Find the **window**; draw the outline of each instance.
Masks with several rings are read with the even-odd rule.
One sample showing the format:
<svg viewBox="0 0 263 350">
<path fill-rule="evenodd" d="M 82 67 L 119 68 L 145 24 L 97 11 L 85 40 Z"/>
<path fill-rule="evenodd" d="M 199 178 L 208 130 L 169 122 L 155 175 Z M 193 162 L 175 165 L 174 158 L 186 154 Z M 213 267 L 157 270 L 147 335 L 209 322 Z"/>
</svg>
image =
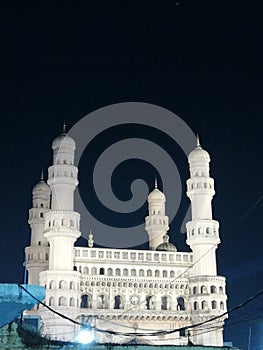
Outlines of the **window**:
<svg viewBox="0 0 263 350">
<path fill-rule="evenodd" d="M 197 294 L 197 287 L 195 285 L 193 288 L 193 294 Z"/>
<path fill-rule="evenodd" d="M 114 297 L 114 309 L 120 309 L 122 308 L 121 301 L 121 297 L 122 296 L 118 295 Z"/>
<path fill-rule="evenodd" d="M 54 306 L 55 305 L 54 298 L 55 297 L 50 297 L 49 300 L 49 306 Z"/>
<path fill-rule="evenodd" d="M 203 294 L 207 293 L 207 287 L 203 285 L 202 287 L 201 285 L 201 293 Z"/>
<path fill-rule="evenodd" d="M 123 276 L 128 276 L 128 269 L 124 269 L 123 272 Z"/>
<path fill-rule="evenodd" d="M 146 309 L 149 310 L 151 309 L 151 300 L 152 296 L 147 296 L 146 299 Z"/>
<path fill-rule="evenodd" d="M 104 268 L 100 268 L 99 273 L 100 275 L 104 275 L 105 273 L 105 269 Z"/>
<path fill-rule="evenodd" d="M 175 273 L 172 269 L 172 271 L 170 271 L 170 277 L 173 278 L 175 277 Z"/>
<path fill-rule="evenodd" d="M 163 273 L 163 277 L 168 277 L 168 274 L 166 270 L 164 270 Z"/>
<path fill-rule="evenodd" d="M 140 277 L 144 277 L 144 270 L 142 269 L 139 270 L 139 275 Z"/>
<path fill-rule="evenodd" d="M 147 277 L 152 277 L 152 271 L 151 270 L 147 270 Z"/>
<path fill-rule="evenodd" d="M 213 284 L 210 289 L 211 291 L 211 293 L 216 293 L 216 288 Z"/>
<path fill-rule="evenodd" d="M 71 297 L 70 300 L 70 306 L 74 307 L 75 305 L 75 299 Z"/>
<path fill-rule="evenodd" d="M 131 271 L 131 276 L 136 276 L 136 271 L 137 270 L 133 269 Z"/>
<path fill-rule="evenodd" d="M 59 284 L 59 289 L 65 289 L 66 287 L 66 281 L 60 281 Z"/>
<path fill-rule="evenodd" d="M 91 308 L 91 296 L 87 294 L 85 294 L 81 296 L 81 301 L 80 308 Z"/>
<path fill-rule="evenodd" d="M 115 271 L 115 275 L 118 276 L 122 275 L 121 274 L 121 271 L 118 267 Z"/>
<path fill-rule="evenodd" d="M 66 298 L 64 297 L 60 297 L 59 300 L 59 306 L 66 306 Z"/>
<path fill-rule="evenodd" d="M 75 289 L 75 284 L 72 280 L 70 283 L 69 289 Z"/>
<path fill-rule="evenodd" d="M 177 300 L 177 310 L 181 311 L 185 310 L 185 302 L 183 297 L 178 297 Z"/>
<path fill-rule="evenodd" d="M 113 274 L 113 269 L 112 268 L 108 268 L 107 273 L 108 276 L 112 276 Z"/>
<path fill-rule="evenodd" d="M 198 309 L 198 304 L 196 300 L 193 305 L 193 309 L 196 310 Z"/>
<path fill-rule="evenodd" d="M 217 309 L 217 302 L 213 300 L 212 303 L 212 308 L 213 310 Z"/>
<path fill-rule="evenodd" d="M 202 310 L 207 310 L 208 309 L 208 305 L 207 301 L 202 301 Z"/>
<path fill-rule="evenodd" d="M 160 277 L 160 271 L 159 270 L 155 270 L 155 277 Z"/>
<path fill-rule="evenodd" d="M 166 296 L 165 296 L 161 298 L 161 310 L 167 310 L 168 303 L 167 298 Z"/>
</svg>

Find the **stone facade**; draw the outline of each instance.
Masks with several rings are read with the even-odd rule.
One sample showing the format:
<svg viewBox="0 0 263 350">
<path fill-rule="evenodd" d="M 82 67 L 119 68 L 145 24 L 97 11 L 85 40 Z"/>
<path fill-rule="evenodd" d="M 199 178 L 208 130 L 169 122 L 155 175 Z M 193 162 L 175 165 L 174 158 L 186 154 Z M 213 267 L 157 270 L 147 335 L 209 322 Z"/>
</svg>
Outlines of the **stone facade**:
<svg viewBox="0 0 263 350">
<path fill-rule="evenodd" d="M 29 223 L 31 227 L 31 245 L 25 249 L 29 283 L 39 284 L 46 287 L 46 304 L 55 310 L 77 321 L 87 323 L 100 330 L 117 332 L 117 334 L 95 331 L 97 341 L 103 343 L 124 343 L 141 333 L 146 333 L 140 339 L 143 343 L 158 345 L 186 345 L 189 340 L 196 345 L 223 346 L 223 327 L 226 314 L 214 321 L 213 326 L 206 325 L 180 330 L 164 335 L 151 335 L 151 333 L 189 327 L 225 313 L 227 309 L 226 301 L 225 278 L 217 275 L 216 258 L 216 249 L 219 242 L 219 223 L 212 218 L 212 200 L 214 193 L 214 182 L 209 173 L 210 155 L 201 148 L 198 139 L 196 148 L 189 154 L 190 178 L 187 182 L 187 196 L 191 199 L 192 219 L 187 224 L 187 243 L 191 248 L 191 252 L 178 252 L 175 246 L 168 240 L 169 220 L 165 213 L 165 196 L 157 187 L 148 195 L 149 213 L 145 220 L 147 232 L 149 236 L 149 250 L 97 248 L 93 246 L 93 235 L 90 233 L 87 247 L 75 247 L 74 243 L 81 234 L 79 230 L 80 215 L 74 211 L 74 191 L 78 183 L 77 177 L 78 169 L 74 165 L 75 141 L 64 132 L 53 141 L 53 165 L 49 167 L 49 174 L 47 185 L 43 179 L 33 189 L 33 206 L 29 213 Z M 39 309 L 28 312 L 40 314 L 42 321 L 42 333 L 54 339 L 73 340 L 79 330 L 78 326 L 56 315 L 41 305 Z"/>
</svg>

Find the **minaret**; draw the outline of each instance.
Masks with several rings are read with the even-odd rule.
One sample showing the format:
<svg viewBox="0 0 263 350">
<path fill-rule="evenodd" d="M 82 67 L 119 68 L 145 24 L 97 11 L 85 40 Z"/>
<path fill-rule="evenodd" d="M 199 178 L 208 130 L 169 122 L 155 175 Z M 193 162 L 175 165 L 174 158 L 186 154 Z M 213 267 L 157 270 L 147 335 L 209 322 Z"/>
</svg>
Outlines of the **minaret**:
<svg viewBox="0 0 263 350">
<path fill-rule="evenodd" d="M 41 284 L 46 286 L 46 303 L 62 313 L 74 318 L 76 313 L 80 296 L 79 291 L 79 272 L 74 270 L 74 243 L 80 235 L 79 226 L 80 217 L 79 213 L 74 212 L 74 191 L 78 183 L 77 175 L 78 171 L 74 164 L 75 141 L 67 135 L 64 129 L 62 134 L 57 137 L 52 143 L 53 155 L 53 165 L 49 167 L 48 172 L 49 172 L 48 183 L 51 189 L 52 198 L 51 205 L 51 209 L 45 216 L 45 227 L 44 236 L 50 244 L 50 257 L 48 270 L 41 273 L 40 278 Z M 74 332 L 74 325 L 72 325 L 72 335 L 69 331 L 70 327 L 69 322 L 56 317 L 44 308 L 40 308 L 42 319 L 44 326 L 44 333 L 52 338 L 57 336 L 58 333 L 65 333 L 58 338 L 66 340 L 71 340 Z"/>
<path fill-rule="evenodd" d="M 212 200 L 215 193 L 214 186 L 214 180 L 210 177 L 209 170 L 210 157 L 207 151 L 203 150 L 200 143 L 198 135 L 196 148 L 189 154 L 188 160 L 190 167 L 190 179 L 187 180 L 187 195 L 191 201 L 192 220 L 188 222 L 186 226 L 187 230 L 187 244 L 192 248 L 195 264 L 193 268 L 195 275 L 217 275 L 216 257 L 215 252 L 220 241 L 219 236 L 219 222 L 212 219 Z"/>
<path fill-rule="evenodd" d="M 33 187 L 32 194 L 32 207 L 29 211 L 29 217 L 28 222 L 31 228 L 31 239 L 30 246 L 25 248 L 26 262 L 26 268 L 28 271 L 28 284 L 39 284 L 39 273 L 44 270 L 48 267 L 49 254 L 48 240 L 43 236 L 44 231 L 45 221 L 44 216 L 50 209 L 50 194 L 51 192 L 49 186 L 45 183 L 42 170 L 40 182 Z"/>
<path fill-rule="evenodd" d="M 203 150 L 197 136 L 197 143 L 196 147 L 189 155 L 188 160 L 190 167 L 190 179 L 187 180 L 187 195 L 191 201 L 192 220 L 186 224 L 187 232 L 187 244 L 191 247 L 193 254 L 193 266 L 189 273 L 189 300 L 192 307 L 192 320 L 194 324 L 200 322 L 201 318 L 207 319 L 212 318 L 221 314 L 226 311 L 225 277 L 217 276 L 216 251 L 217 247 L 220 242 L 219 235 L 219 225 L 218 221 L 213 220 L 212 209 L 212 200 L 215 193 L 214 186 L 214 180 L 210 177 L 209 170 L 210 157 L 207 151 Z M 217 327 L 209 332 L 203 332 L 202 325 L 200 329 L 197 327 L 191 331 L 191 340 L 196 345 L 200 345 L 223 346 L 223 329 L 224 319 L 228 316 L 223 316 L 218 320 Z"/>
<path fill-rule="evenodd" d="M 155 178 L 155 187 L 153 191 L 148 195 L 148 204 L 149 215 L 145 219 L 145 229 L 149 236 L 149 248 L 154 251 L 159 245 L 163 243 L 163 238 L 166 234 L 169 229 L 169 218 L 165 214 L 165 204 L 166 200 L 165 196 L 158 188 L 157 180 Z"/>
</svg>

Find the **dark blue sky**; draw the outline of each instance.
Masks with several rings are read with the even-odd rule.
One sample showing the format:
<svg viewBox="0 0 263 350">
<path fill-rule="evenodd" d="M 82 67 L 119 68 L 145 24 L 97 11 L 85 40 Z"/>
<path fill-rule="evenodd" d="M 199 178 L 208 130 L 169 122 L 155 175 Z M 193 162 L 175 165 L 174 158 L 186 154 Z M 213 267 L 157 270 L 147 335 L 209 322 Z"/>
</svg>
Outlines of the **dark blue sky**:
<svg viewBox="0 0 263 350">
<path fill-rule="evenodd" d="M 0 108 L 1 122 L 1 180 L 2 186 L 0 252 L 1 269 L 0 282 L 20 282 L 23 278 L 23 248 L 29 243 L 28 210 L 31 205 L 31 188 L 38 180 L 41 169 L 51 164 L 50 144 L 53 138 L 59 134 L 64 118 L 71 127 L 80 119 L 94 110 L 117 102 L 138 101 L 159 105 L 172 111 L 181 117 L 194 131 L 199 133 L 204 147 L 209 151 L 212 159 L 212 175 L 215 179 L 217 195 L 214 200 L 214 212 L 221 225 L 221 245 L 218 250 L 219 273 L 227 277 L 230 308 L 254 294 L 263 287 L 262 271 L 263 271 L 261 222 L 263 204 L 262 195 L 262 79 L 262 12 L 256 1 L 242 2 L 231 1 L 150 1 L 106 2 L 67 2 L 59 5 L 42 3 L 31 6 L 23 4 L 2 7 L 0 12 L 1 58 Z M 233 340 L 235 345 L 246 347 L 249 327 L 252 327 L 252 348 L 259 349 L 263 343 L 262 298 L 229 318 L 225 333 L 226 340 Z M 178 153 L 178 147 L 160 135 L 160 141 L 176 161 L 183 181 L 188 178 L 187 159 Z M 182 202 L 177 217 L 171 225 L 171 234 L 179 250 L 185 248 L 183 235 L 179 234 L 181 218 L 188 203 L 186 198 Z M 136 178 L 154 174 L 148 166 L 144 174 L 130 173 L 130 169 L 125 167 L 116 172 L 113 184 L 124 174 Z M 101 147 L 118 138 L 119 132 L 114 130 L 96 142 Z M 80 180 L 85 178 L 85 162 L 98 151 L 95 141 L 93 150 L 83 158 Z M 132 135 L 142 135 L 144 131 L 134 130 Z M 130 220 L 140 220 L 144 209 L 138 215 Z M 127 190 L 125 186 L 118 191 L 124 196 Z M 146 130 L 148 137 L 154 137 L 152 131 Z M 103 210 L 98 210 L 103 220 Z"/>
</svg>

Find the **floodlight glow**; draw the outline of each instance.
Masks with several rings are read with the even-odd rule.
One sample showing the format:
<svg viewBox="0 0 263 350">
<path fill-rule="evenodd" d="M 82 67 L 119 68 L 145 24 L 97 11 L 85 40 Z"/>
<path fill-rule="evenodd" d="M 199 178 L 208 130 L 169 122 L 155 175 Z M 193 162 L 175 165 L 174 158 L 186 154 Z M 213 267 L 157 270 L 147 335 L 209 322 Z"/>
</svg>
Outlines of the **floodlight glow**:
<svg viewBox="0 0 263 350">
<path fill-rule="evenodd" d="M 88 344 L 95 340 L 94 334 L 93 332 L 87 329 L 81 329 L 77 337 L 77 341 L 82 344 Z"/>
</svg>

